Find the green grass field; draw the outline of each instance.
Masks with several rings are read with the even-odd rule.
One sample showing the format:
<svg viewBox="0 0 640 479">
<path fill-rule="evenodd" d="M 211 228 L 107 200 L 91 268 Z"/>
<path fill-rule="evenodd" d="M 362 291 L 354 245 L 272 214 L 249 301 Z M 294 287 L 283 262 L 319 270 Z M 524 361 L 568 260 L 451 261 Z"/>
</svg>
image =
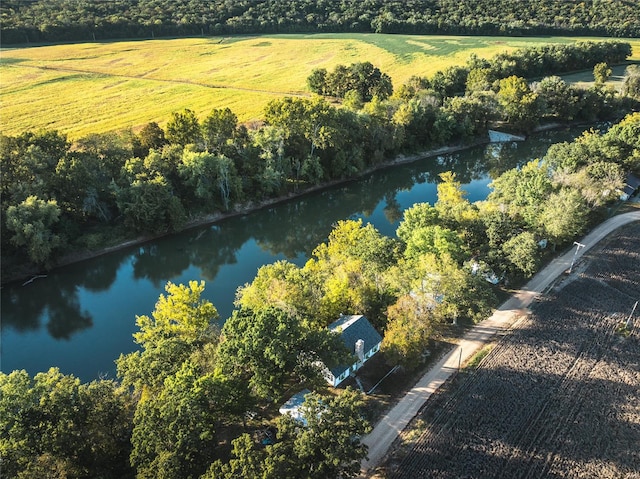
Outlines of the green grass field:
<svg viewBox="0 0 640 479">
<path fill-rule="evenodd" d="M 509 37 L 418 36 L 365 34 L 315 34 L 173 39 L 103 43 L 90 43 L 3 49 L 0 56 L 0 128 L 4 134 L 17 134 L 27 130 L 40 128 L 59 129 L 75 139 L 87 134 L 131 128 L 135 130 L 153 120 L 163 125 L 173 112 L 189 107 L 202 118 L 214 108 L 230 107 L 243 123 L 261 119 L 264 105 L 272 99 L 288 95 L 307 95 L 306 78 L 314 68 L 369 61 L 391 76 L 396 88 L 412 75 L 428 76 L 450 65 L 464 63 L 472 52 L 484 58 L 500 52 L 537 44 L 576 42 L 578 38 L 553 37 L 535 38 Z M 632 39 L 635 60 L 640 59 L 640 39 Z"/>
</svg>

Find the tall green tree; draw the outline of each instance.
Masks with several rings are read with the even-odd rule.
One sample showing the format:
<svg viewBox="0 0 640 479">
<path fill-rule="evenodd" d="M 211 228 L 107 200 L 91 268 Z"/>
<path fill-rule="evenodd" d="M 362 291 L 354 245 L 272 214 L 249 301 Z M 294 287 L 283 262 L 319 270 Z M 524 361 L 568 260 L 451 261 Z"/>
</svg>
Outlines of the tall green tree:
<svg viewBox="0 0 640 479">
<path fill-rule="evenodd" d="M 640 66 L 636 65 L 629 65 L 625 71 L 624 81 L 622 91 L 623 94 L 640 101 Z"/>
<path fill-rule="evenodd" d="M 151 149 L 160 150 L 167 142 L 164 130 L 155 122 L 147 123 L 134 138 L 134 156 L 141 158 L 143 158 L 148 155 Z"/>
<path fill-rule="evenodd" d="M 535 159 L 518 169 L 513 169 L 506 172 L 495 180 L 491 182 L 490 186 L 493 190 L 488 197 L 488 200 L 505 209 L 516 221 L 523 221 L 531 227 L 535 228 L 539 223 L 538 217 L 548 196 L 553 189 L 548 169 L 545 165 Z"/>
<path fill-rule="evenodd" d="M 202 121 L 202 129 L 207 151 L 218 154 L 224 154 L 227 142 L 233 138 L 237 127 L 238 120 L 236 115 L 228 107 L 223 109 L 215 109 Z"/>
<path fill-rule="evenodd" d="M 171 118 L 167 124 L 166 129 L 166 138 L 169 143 L 184 146 L 192 144 L 199 148 L 203 144 L 203 139 L 200 125 L 195 113 L 189 109 L 185 109 L 180 112 L 173 112 Z"/>
<path fill-rule="evenodd" d="M 34 477 L 87 478 L 133 478 L 133 472 L 129 465 L 131 426 L 134 404 L 129 392 L 113 381 L 104 380 L 83 384 L 75 377 L 61 374 L 58 369 L 53 368 L 32 378 L 24 371 L 15 371 L 9 374 L 0 373 L 0 448 L 3 476 L 23 478 Z"/>
<path fill-rule="evenodd" d="M 531 277 L 538 269 L 540 262 L 540 251 L 537 242 L 533 233 L 529 231 L 524 231 L 505 242 L 502 247 L 507 259 L 510 261 L 512 269 L 516 274 L 520 274 L 526 277 Z"/>
<path fill-rule="evenodd" d="M 55 250 L 63 244 L 63 238 L 55 232 L 55 228 L 60 218 L 61 212 L 55 200 L 45 201 L 34 196 L 30 196 L 19 204 L 15 206 L 9 206 L 6 215 L 7 228 L 12 232 L 11 242 L 16 246 L 25 248 L 28 258 L 37 265 L 46 265 L 51 258 Z"/>
<path fill-rule="evenodd" d="M 136 324 L 139 329 L 134 335 L 134 341 L 141 346 L 141 350 L 120 356 L 116 363 L 119 376 L 126 386 L 133 386 L 136 391 L 153 393 L 161 388 L 166 378 L 174 374 L 189 357 L 200 347 L 209 343 L 217 343 L 218 333 L 215 324 L 218 319 L 218 313 L 214 305 L 207 300 L 202 299 L 205 283 L 192 281 L 187 285 L 177 285 L 170 282 L 165 286 L 166 294 L 160 296 L 151 315 L 136 316 Z"/>
<path fill-rule="evenodd" d="M 313 257 L 305 265 L 304 272 L 309 275 L 317 298 L 317 303 L 313 318 L 323 327 L 331 323 L 343 313 L 364 314 L 375 323 L 379 320 L 389 298 L 384 273 L 394 261 L 396 250 L 393 240 L 382 235 L 370 224 L 363 226 L 361 220 L 348 220 L 339 222 L 331 232 L 327 243 L 319 244 L 313 252 Z"/>
<path fill-rule="evenodd" d="M 403 214 L 403 218 L 396 231 L 397 237 L 405 242 L 409 239 L 414 229 L 436 225 L 439 220 L 439 214 L 437 209 L 436 209 L 428 203 L 417 203 L 406 209 Z"/>
<path fill-rule="evenodd" d="M 332 367 L 337 359 L 344 357 L 344 348 L 338 337 L 327 330 L 315 330 L 310 328 L 306 322 L 280 309 L 272 308 L 264 308 L 257 311 L 245 309 L 235 310 L 222 329 L 222 338 L 218 352 L 218 359 L 222 372 L 227 376 L 244 380 L 258 398 L 276 401 L 295 382 L 312 382 L 322 381 L 319 362 Z"/>
<path fill-rule="evenodd" d="M 149 174 L 145 172 L 136 175 L 134 180 L 128 185 L 122 186 L 112 184 L 118 208 L 124 217 L 125 225 L 138 232 L 145 232 L 160 233 L 170 231 L 176 231 L 182 228 L 186 220 L 186 213 L 180 199 L 173 194 L 173 188 L 170 182 L 161 174 Z"/>
<path fill-rule="evenodd" d="M 550 77 L 546 77 L 534 85 L 533 91 L 538 94 L 541 102 L 541 107 L 545 115 L 563 121 L 572 121 L 577 114 L 579 97 L 573 87 L 557 76 Z"/>
<path fill-rule="evenodd" d="M 225 156 L 208 153 L 185 150 L 182 156 L 181 162 L 178 166 L 178 173 L 183 184 L 184 190 L 191 192 L 194 204 L 202 203 L 197 206 L 207 211 L 216 208 L 226 210 L 230 207 L 231 201 L 240 197 L 241 185 L 233 161 Z"/>
<path fill-rule="evenodd" d="M 556 245 L 569 241 L 575 238 L 584 231 L 587 225 L 588 217 L 588 210 L 579 192 L 574 190 L 562 189 L 559 192 L 551 194 L 547 200 L 541 212 L 540 219 L 541 226 L 548 236 L 551 241 Z"/>
<path fill-rule="evenodd" d="M 516 128 L 526 132 L 531 130 L 538 122 L 540 107 L 537 94 L 532 91 L 524 78 L 513 76 L 499 80 L 499 89 L 497 95 L 498 102 L 507 121 Z"/>
<path fill-rule="evenodd" d="M 203 375 L 202 371 L 190 362 L 186 360 L 174 374 L 166 378 L 162 389 L 158 394 L 150 396 L 138 403 L 134 418 L 134 426 L 131 441 L 133 448 L 131 454 L 131 464 L 137 469 L 137 479 L 161 477 L 167 479 L 196 478 L 203 474 L 216 455 L 216 426 L 220 413 L 210 399 L 215 396 L 216 383 L 210 375 Z"/>
<path fill-rule="evenodd" d="M 602 85 L 608 80 L 612 73 L 612 70 L 606 62 L 600 62 L 595 65 L 593 69 L 593 73 L 594 79 L 596 84 Z"/>
<path fill-rule="evenodd" d="M 417 368 L 422 362 L 422 358 L 437 322 L 433 311 L 435 301 L 432 295 L 419 292 L 412 293 L 401 296 L 395 304 L 390 306 L 387 311 L 388 321 L 381 348 L 386 358 L 395 364 L 400 364 L 409 369 Z"/>
<path fill-rule="evenodd" d="M 303 270 L 294 264 L 287 261 L 277 261 L 277 262 L 260 267 L 252 282 L 238 288 L 235 304 L 241 308 L 246 308 L 256 311 L 262 308 L 275 307 L 285 310 L 291 314 L 310 318 L 314 310 L 312 298 L 313 294 L 310 288 L 310 280 Z"/>
</svg>

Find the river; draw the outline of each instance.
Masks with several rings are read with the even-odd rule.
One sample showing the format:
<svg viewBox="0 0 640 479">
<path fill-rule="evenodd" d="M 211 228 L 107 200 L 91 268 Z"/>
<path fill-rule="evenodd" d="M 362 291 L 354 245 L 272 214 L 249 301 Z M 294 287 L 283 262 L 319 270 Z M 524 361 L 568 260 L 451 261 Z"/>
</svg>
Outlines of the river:
<svg viewBox="0 0 640 479">
<path fill-rule="evenodd" d="M 206 283 L 204 296 L 216 306 L 223 321 L 231 315 L 236 288 L 254 278 L 259 267 L 284 258 L 302 266 L 316 245 L 326 240 L 333 224 L 342 219 L 361 219 L 372 224 L 383 234 L 393 236 L 405 209 L 418 202 L 435 202 L 437 174 L 449 170 L 454 171 L 471 201 L 483 200 L 489 192 L 488 183 L 500 173 L 531 159 L 542 157 L 551 143 L 573 139 L 583 130 L 573 129 L 539 134 L 523 142 L 485 145 L 458 152 L 425 159 L 377 171 L 357 180 L 241 216 L 226 219 L 220 222 L 60 268 L 24 286 L 20 283 L 4 285 L 1 292 L 1 340 L 0 367 L 3 373 L 22 368 L 33 374 L 55 366 L 66 374 L 72 374 L 84 381 L 115 376 L 114 360 L 120 355 L 137 349 L 131 335 L 136 331 L 135 316 L 150 314 L 167 281 L 179 283 L 203 279 Z"/>
</svg>

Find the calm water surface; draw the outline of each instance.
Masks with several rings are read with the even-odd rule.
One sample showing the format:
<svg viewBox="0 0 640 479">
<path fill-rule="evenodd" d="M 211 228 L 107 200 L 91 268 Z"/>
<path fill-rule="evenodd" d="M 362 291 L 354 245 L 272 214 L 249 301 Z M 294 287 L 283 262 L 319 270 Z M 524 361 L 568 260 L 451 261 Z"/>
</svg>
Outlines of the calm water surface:
<svg viewBox="0 0 640 479">
<path fill-rule="evenodd" d="M 20 283 L 5 285 L 1 292 L 1 370 L 26 369 L 31 375 L 58 366 L 63 373 L 76 375 L 84 381 L 115 376 L 114 360 L 120 355 L 137 349 L 131 335 L 136 331 L 135 316 L 150 314 L 167 281 L 179 283 L 202 279 L 206 281 L 205 297 L 217 307 L 222 320 L 231 315 L 236 288 L 253 279 L 260 266 L 283 258 L 302 266 L 316 245 L 326 240 L 333 224 L 342 219 L 361 219 L 371 223 L 383 234 L 393 236 L 405 209 L 419 202 L 435 202 L 437 174 L 449 170 L 455 171 L 471 201 L 483 200 L 489 192 L 488 183 L 500 173 L 526 161 L 543 156 L 550 143 L 570 140 L 583 130 L 544 133 L 525 142 L 483 146 L 457 153 L 426 159 L 376 172 L 357 181 L 252 213 L 59 269 L 25 286 Z"/>
</svg>

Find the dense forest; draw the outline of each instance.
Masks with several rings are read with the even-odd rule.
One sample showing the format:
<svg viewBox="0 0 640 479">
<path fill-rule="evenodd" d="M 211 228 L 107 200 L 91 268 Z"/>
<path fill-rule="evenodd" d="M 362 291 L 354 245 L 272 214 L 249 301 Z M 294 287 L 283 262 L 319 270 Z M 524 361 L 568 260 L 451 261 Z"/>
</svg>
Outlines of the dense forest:
<svg viewBox="0 0 640 479">
<path fill-rule="evenodd" d="M 381 33 L 507 35 L 589 35 L 619 37 L 640 37 L 640 4 L 634 0 L 534 0 L 524 2 L 520 0 L 348 0 L 89 0 L 6 0 L 1 5 L 1 35 L 3 44 L 100 40 L 123 38 L 147 38 L 167 36 L 318 32 L 368 32 Z"/>
<path fill-rule="evenodd" d="M 496 304 L 494 286 L 484 279 L 495 273 L 509 282 L 531 276 L 555 245 L 570 244 L 617 199 L 627 170 L 640 170 L 640 113 L 634 113 L 604 132 L 588 131 L 573 142 L 553 145 L 543 159 L 506 172 L 491 183 L 492 192 L 485 201 L 470 204 L 453 173 L 442 173 L 435 204 L 421 203 L 406 210 L 394 238 L 383 236 L 373 227 L 354 220 L 340 221 L 323 244 L 316 246 L 311 258 L 302 268 L 284 260 L 261 267 L 253 281 L 237 290 L 236 308 L 219 331 L 216 306 L 201 298 L 206 284 L 193 281 L 186 285 L 167 284 L 151 315 L 137 315 L 134 339 L 141 349 L 117 359 L 118 380 L 99 380 L 85 384 L 54 369 L 30 377 L 24 370 L 0 375 L 0 444 L 3 477 L 110 478 L 162 478 L 248 479 L 356 477 L 366 450 L 359 438 L 370 430 L 371 400 L 355 390 L 328 391 L 317 362 L 332 365 L 347 359 L 339 338 L 325 327 L 343 311 L 365 314 L 384 335 L 383 347 L 387 360 L 410 369 L 420 366 L 431 339 L 450 323 L 480 321 Z M 288 415 L 278 416 L 275 410 L 289 395 L 306 387 L 319 392 L 307 396 L 304 407 L 306 427 Z"/>
<path fill-rule="evenodd" d="M 502 54 L 488 61 L 472 56 L 465 66 L 451 67 L 428 78 L 414 77 L 384 101 L 374 95 L 367 103 L 360 93 L 361 86 L 385 75 L 365 62 L 340 108 L 320 96 L 311 99 L 287 98 L 273 100 L 264 111 L 264 124 L 249 128 L 239 123 L 230 108 L 215 110 L 201 120 L 189 109 L 174 113 L 164 129 L 152 122 L 138 131 L 91 135 L 71 143 L 63 132 L 53 131 L 26 132 L 17 136 L 0 135 L 3 275 L 19 264 L 30 263 L 44 268 L 55 264 L 60 256 L 70 251 L 93 250 L 137 234 L 161 234 L 182 229 L 186 224 L 210 214 L 233 211 L 250 204 L 294 194 L 327 182 L 351 178 L 402 153 L 418 152 L 451 144 L 462 144 L 486 137 L 487 128 L 493 123 L 522 132 L 530 132 L 541 122 L 593 121 L 620 117 L 637 104 L 639 70 L 631 65 L 622 95 L 602 85 L 609 69 L 604 61 L 621 62 L 631 53 L 628 42 L 580 42 L 574 45 L 551 45 Z M 577 65 L 592 66 L 600 81 L 587 90 L 569 85 L 557 76 L 549 76 L 531 84 L 522 76 L 542 76 L 575 69 Z"/>
</svg>

